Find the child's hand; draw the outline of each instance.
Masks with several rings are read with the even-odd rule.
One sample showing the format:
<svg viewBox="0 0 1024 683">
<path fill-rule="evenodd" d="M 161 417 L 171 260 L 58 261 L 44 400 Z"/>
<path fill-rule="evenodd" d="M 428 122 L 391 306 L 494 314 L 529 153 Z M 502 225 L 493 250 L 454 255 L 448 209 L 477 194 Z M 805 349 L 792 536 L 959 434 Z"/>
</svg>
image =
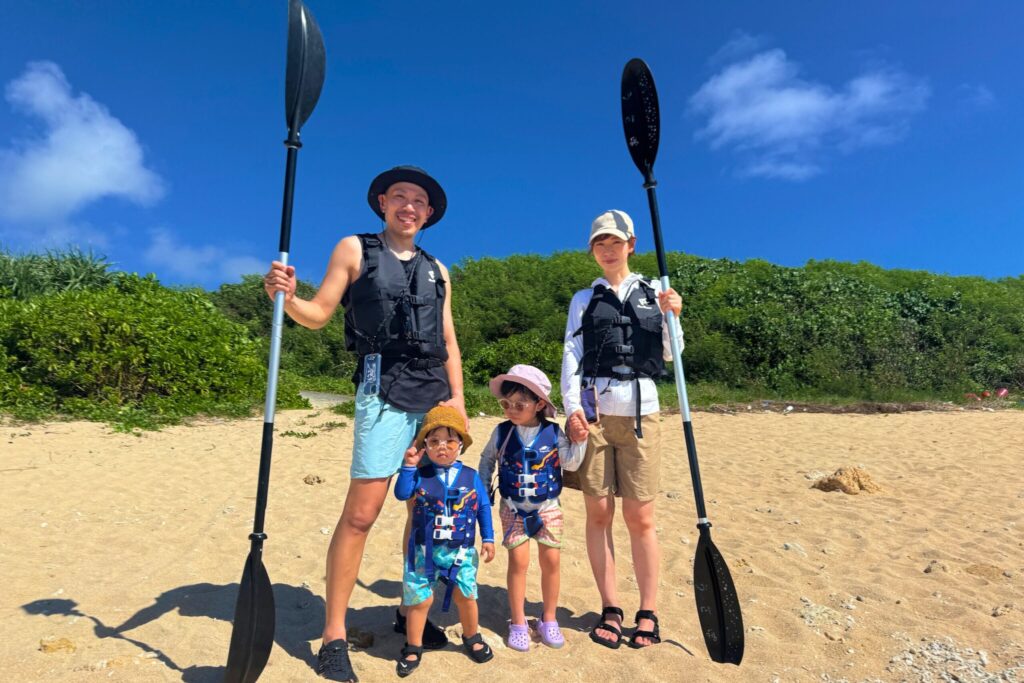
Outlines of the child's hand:
<svg viewBox="0 0 1024 683">
<path fill-rule="evenodd" d="M 682 299 L 674 289 L 670 288 L 667 290 L 659 293 L 659 306 L 663 313 L 671 310 L 677 318 L 681 314 Z"/>
<path fill-rule="evenodd" d="M 589 432 L 588 422 L 582 410 L 578 410 L 569 417 L 567 425 L 568 429 L 568 435 L 571 441 L 577 443 L 587 439 Z"/>
<path fill-rule="evenodd" d="M 418 467 L 422 457 L 425 451 L 422 449 L 417 450 L 413 445 L 405 453 L 403 465 L 409 467 Z"/>
<path fill-rule="evenodd" d="M 481 554 L 484 559 L 485 563 L 489 563 L 494 559 L 495 555 L 495 545 L 492 543 L 486 542 L 482 544 L 481 550 Z"/>
</svg>

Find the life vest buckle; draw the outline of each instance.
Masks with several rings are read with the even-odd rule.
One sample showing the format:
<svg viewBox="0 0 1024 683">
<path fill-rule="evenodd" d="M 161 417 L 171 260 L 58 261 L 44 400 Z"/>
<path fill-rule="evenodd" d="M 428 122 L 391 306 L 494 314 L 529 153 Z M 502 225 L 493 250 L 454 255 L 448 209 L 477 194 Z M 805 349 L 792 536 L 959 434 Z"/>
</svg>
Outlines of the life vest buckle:
<svg viewBox="0 0 1024 683">
<path fill-rule="evenodd" d="M 433 540 L 452 540 L 453 536 L 453 529 L 451 528 L 441 529 L 436 527 L 433 531 Z"/>
<path fill-rule="evenodd" d="M 518 494 L 525 497 L 530 497 L 535 496 L 539 493 L 537 487 L 533 486 L 534 487 L 522 488 L 519 489 Z"/>
<path fill-rule="evenodd" d="M 435 527 L 450 528 L 454 527 L 454 523 L 455 519 L 454 516 L 436 515 L 435 518 Z"/>
<path fill-rule="evenodd" d="M 613 352 L 618 355 L 632 355 L 634 352 L 634 348 L 632 344 L 616 344 L 613 348 Z"/>
<path fill-rule="evenodd" d="M 523 484 L 533 484 L 537 483 L 537 474 L 518 474 L 517 477 L 518 483 Z"/>
</svg>

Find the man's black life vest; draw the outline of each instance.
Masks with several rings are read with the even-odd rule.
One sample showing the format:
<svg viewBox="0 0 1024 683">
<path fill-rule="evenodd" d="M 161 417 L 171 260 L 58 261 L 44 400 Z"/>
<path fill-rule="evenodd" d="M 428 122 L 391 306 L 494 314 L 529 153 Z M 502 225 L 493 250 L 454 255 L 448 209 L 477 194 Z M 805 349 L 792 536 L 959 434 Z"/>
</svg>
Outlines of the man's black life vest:
<svg viewBox="0 0 1024 683">
<path fill-rule="evenodd" d="M 362 268 L 360 276 L 350 284 L 343 296 L 346 348 L 362 357 L 373 352 L 382 355 L 381 395 L 388 402 L 403 410 L 422 411 L 451 396 L 444 364 L 448 357 L 443 330 L 443 314 L 446 290 L 437 259 L 419 248 L 411 264 L 400 261 L 376 234 L 359 234 L 362 247 Z M 357 365 L 354 383 L 361 382 L 362 360 Z"/>
<path fill-rule="evenodd" d="M 581 328 L 584 350 L 581 367 L 584 377 L 605 377 L 626 381 L 641 377 L 657 378 L 665 372 L 662 335 L 663 317 L 655 291 L 649 282 L 640 278 L 623 303 L 610 288 L 600 284 L 594 287 L 592 298 L 583 316 Z M 615 371 L 620 365 L 630 368 L 629 372 Z"/>
</svg>

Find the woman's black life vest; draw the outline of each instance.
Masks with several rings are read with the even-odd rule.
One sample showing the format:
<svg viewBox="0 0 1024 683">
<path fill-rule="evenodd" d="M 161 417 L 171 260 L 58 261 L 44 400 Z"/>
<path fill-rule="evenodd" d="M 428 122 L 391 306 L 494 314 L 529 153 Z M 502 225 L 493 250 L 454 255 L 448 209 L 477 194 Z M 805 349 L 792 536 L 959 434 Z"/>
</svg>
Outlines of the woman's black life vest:
<svg viewBox="0 0 1024 683">
<path fill-rule="evenodd" d="M 382 357 L 380 396 L 402 410 L 423 411 L 450 397 L 447 373 L 443 366 L 448 357 L 443 330 L 443 314 L 446 291 L 439 264 L 434 257 L 418 247 L 412 263 L 404 263 L 396 257 L 377 234 L 359 234 L 358 238 L 362 246 L 362 268 L 360 276 L 350 284 L 343 296 L 346 348 L 362 357 L 371 353 L 379 353 Z M 358 385 L 361 381 L 362 363 L 360 359 L 353 380 Z"/>
<path fill-rule="evenodd" d="M 611 289 L 601 284 L 595 286 L 591 300 L 583 315 L 581 328 L 584 350 L 581 366 L 584 377 L 602 377 L 628 381 L 640 377 L 657 378 L 665 373 L 662 335 L 663 317 L 655 291 L 649 282 L 640 279 L 630 292 L 625 301 L 621 301 Z M 628 372 L 614 370 L 621 365 L 630 368 Z"/>
<path fill-rule="evenodd" d="M 434 565 L 433 550 L 435 545 L 446 545 L 452 548 L 465 549 L 474 548 L 477 519 L 481 512 L 481 503 L 475 485 L 476 470 L 459 463 L 460 467 L 451 486 L 446 484 L 437 468 L 431 463 L 418 469 L 419 485 L 415 492 L 415 499 L 412 516 L 412 526 L 407 549 L 407 566 L 409 571 L 415 572 L 416 545 L 424 546 L 424 570 L 426 576 L 432 578 L 437 570 Z M 466 554 L 460 551 L 451 567 L 440 571 L 442 580 L 447 584 L 442 611 L 448 611 L 456 576 Z"/>
</svg>

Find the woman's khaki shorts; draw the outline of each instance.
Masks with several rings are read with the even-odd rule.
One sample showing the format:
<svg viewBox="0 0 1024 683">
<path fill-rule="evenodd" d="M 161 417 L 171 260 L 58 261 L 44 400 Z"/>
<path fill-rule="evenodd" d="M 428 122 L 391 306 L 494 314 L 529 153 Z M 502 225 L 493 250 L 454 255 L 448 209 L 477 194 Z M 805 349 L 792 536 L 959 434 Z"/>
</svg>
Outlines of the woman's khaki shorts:
<svg viewBox="0 0 1024 683">
<path fill-rule="evenodd" d="M 635 417 L 602 415 L 599 423 L 590 425 L 586 455 L 578 472 L 580 488 L 584 494 L 599 497 L 614 495 L 643 502 L 652 500 L 657 496 L 660 485 L 661 428 L 659 413 L 643 416 L 641 422 L 643 438 L 638 440 L 635 433 Z"/>
</svg>

